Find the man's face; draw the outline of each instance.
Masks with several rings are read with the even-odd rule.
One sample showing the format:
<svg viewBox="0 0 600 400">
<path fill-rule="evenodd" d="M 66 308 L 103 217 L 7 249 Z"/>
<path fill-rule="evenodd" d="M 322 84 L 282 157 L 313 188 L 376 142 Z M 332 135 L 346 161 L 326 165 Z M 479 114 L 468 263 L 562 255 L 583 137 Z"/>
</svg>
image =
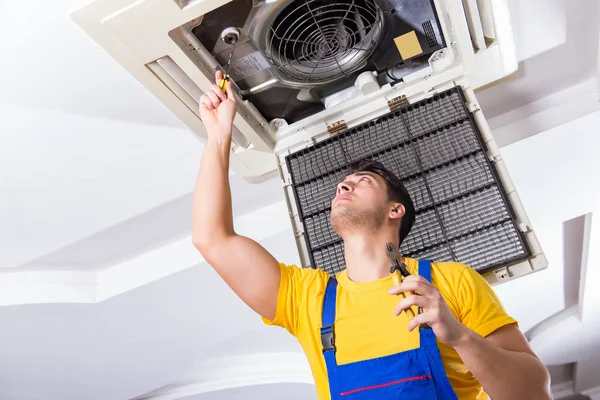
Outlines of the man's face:
<svg viewBox="0 0 600 400">
<path fill-rule="evenodd" d="M 382 177 L 372 172 L 358 172 L 346 177 L 337 187 L 336 195 L 332 202 L 330 221 L 335 232 L 340 236 L 344 233 L 376 230 L 384 224 L 387 218 L 390 204 L 386 184 Z"/>
</svg>

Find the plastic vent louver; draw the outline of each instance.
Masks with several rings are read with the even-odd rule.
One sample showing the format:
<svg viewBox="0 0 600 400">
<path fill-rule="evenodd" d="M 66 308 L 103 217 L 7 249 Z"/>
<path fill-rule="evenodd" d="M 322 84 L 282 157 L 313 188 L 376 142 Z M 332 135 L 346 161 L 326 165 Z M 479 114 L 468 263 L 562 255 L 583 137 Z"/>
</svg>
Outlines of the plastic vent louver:
<svg viewBox="0 0 600 400">
<path fill-rule="evenodd" d="M 344 268 L 343 243 L 329 225 L 330 204 L 335 194 L 336 186 L 344 177 L 350 164 L 361 159 L 373 159 L 381 162 L 402 180 L 410 193 L 416 208 L 416 222 L 402 246 L 402 253 L 409 257 L 439 261 L 456 261 L 464 263 L 481 273 L 500 266 L 527 259 L 531 253 L 521 233 L 517 228 L 513 211 L 493 164 L 488 160 L 480 132 L 466 106 L 462 90 L 457 87 L 364 124 L 349 131 L 287 156 L 286 163 L 291 175 L 293 191 L 304 228 L 304 234 L 312 266 L 320 268 L 333 275 Z"/>
</svg>

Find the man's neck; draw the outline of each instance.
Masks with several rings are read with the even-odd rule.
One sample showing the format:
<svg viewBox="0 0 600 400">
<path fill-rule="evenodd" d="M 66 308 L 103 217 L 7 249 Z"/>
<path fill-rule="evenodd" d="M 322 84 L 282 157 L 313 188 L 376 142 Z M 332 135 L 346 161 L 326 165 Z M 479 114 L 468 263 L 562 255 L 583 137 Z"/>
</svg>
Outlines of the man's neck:
<svg viewBox="0 0 600 400">
<path fill-rule="evenodd" d="M 355 282 L 371 282 L 385 277 L 390 275 L 390 270 L 391 262 L 386 253 L 386 243 L 391 242 L 397 245 L 397 239 L 392 239 L 390 235 L 369 233 L 364 235 L 355 235 L 344 237 L 345 259 L 348 278 Z"/>
</svg>

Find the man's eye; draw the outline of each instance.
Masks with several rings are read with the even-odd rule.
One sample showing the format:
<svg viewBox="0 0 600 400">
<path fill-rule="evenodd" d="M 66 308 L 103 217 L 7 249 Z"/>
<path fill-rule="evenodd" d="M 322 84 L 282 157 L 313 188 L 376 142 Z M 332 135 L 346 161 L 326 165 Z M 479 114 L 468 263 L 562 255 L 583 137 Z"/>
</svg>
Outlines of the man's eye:
<svg viewBox="0 0 600 400">
<path fill-rule="evenodd" d="M 370 179 L 368 177 L 364 177 L 359 180 L 362 181 L 370 182 Z"/>
</svg>

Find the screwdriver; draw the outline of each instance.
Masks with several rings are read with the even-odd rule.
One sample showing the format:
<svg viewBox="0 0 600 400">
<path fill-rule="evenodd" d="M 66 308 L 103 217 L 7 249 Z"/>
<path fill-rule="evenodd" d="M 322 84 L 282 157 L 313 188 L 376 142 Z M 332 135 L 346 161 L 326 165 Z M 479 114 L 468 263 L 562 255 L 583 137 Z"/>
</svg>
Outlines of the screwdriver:
<svg viewBox="0 0 600 400">
<path fill-rule="evenodd" d="M 231 65 L 232 57 L 234 53 L 235 46 L 237 42 L 240 38 L 240 31 L 235 27 L 229 27 L 224 29 L 221 33 L 220 37 L 223 42 L 227 44 L 232 46 L 226 66 L 225 73 L 222 78 L 218 85 L 221 90 L 225 91 L 226 83 L 230 80 L 229 69 Z"/>
<path fill-rule="evenodd" d="M 230 80 L 229 70 L 231 63 L 232 57 L 234 52 L 236 41 L 233 41 L 231 50 L 226 67 L 226 69 L 219 86 L 221 90 L 225 90 L 226 83 Z"/>
</svg>

